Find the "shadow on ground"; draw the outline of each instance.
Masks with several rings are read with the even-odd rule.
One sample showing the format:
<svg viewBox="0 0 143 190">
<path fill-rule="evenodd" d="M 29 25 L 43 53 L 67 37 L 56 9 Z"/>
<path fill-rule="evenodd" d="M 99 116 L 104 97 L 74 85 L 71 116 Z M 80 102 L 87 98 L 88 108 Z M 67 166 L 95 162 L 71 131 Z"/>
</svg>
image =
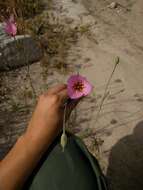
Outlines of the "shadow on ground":
<svg viewBox="0 0 143 190">
<path fill-rule="evenodd" d="M 28 115 L 30 115 L 27 109 L 27 108 L 24 107 L 17 111 L 4 110 L 6 111 L 4 111 L 0 110 L 0 159 L 1 161 L 13 146 L 18 138 L 25 130 L 27 126 L 28 121 L 30 116 Z"/>
<path fill-rule="evenodd" d="M 139 190 L 143 189 L 143 120 L 136 125 L 136 126 L 132 135 L 126 136 L 120 140 L 117 144 L 114 145 L 111 151 L 109 159 L 109 166 L 107 172 L 107 177 L 109 181 L 109 185 L 111 190 L 129 190 L 131 189 L 135 190 Z"/>
</svg>

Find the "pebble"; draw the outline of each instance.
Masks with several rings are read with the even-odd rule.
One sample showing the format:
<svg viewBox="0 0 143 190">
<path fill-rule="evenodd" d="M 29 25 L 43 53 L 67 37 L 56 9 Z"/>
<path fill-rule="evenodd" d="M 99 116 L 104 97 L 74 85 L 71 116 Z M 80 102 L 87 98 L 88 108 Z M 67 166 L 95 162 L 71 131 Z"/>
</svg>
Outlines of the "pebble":
<svg viewBox="0 0 143 190">
<path fill-rule="evenodd" d="M 108 8 L 114 9 L 117 8 L 118 4 L 116 2 L 112 2 L 109 6 L 108 4 Z"/>
</svg>

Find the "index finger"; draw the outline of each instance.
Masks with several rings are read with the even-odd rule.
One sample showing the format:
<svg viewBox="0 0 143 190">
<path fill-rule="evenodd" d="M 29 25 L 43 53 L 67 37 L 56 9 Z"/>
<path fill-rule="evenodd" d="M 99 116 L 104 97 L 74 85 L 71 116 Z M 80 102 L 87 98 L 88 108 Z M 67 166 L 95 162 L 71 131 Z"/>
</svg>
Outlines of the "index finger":
<svg viewBox="0 0 143 190">
<path fill-rule="evenodd" d="M 47 91 L 47 94 L 56 94 L 63 90 L 67 88 L 67 85 L 65 84 L 59 84 L 55 86 Z"/>
<path fill-rule="evenodd" d="M 69 98 L 68 95 L 67 89 L 63 89 L 65 90 L 61 90 L 58 94 L 60 98 L 60 104 L 64 104 L 67 100 Z"/>
</svg>

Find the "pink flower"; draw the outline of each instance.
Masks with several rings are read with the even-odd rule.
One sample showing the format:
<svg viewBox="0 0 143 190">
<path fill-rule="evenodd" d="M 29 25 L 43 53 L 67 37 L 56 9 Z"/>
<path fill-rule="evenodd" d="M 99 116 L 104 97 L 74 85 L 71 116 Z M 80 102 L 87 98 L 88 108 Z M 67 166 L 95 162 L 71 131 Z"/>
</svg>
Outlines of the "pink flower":
<svg viewBox="0 0 143 190">
<path fill-rule="evenodd" d="M 11 15 L 9 19 L 6 21 L 5 21 L 4 25 L 4 29 L 7 34 L 11 36 L 16 36 L 17 32 L 17 28 L 15 20 L 13 15 Z"/>
<path fill-rule="evenodd" d="M 74 75 L 70 76 L 70 78 L 68 80 L 68 84 L 67 86 L 68 90 L 68 94 L 71 99 L 77 99 L 83 96 L 85 96 L 89 94 L 92 90 L 93 87 L 92 86 L 87 80 L 86 78 L 82 76 L 77 74 L 78 75 Z"/>
</svg>

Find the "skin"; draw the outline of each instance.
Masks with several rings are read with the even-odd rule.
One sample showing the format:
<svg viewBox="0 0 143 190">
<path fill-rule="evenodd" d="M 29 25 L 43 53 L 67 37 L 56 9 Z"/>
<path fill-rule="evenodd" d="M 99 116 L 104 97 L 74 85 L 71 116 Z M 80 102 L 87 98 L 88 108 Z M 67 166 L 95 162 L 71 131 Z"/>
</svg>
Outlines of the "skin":
<svg viewBox="0 0 143 190">
<path fill-rule="evenodd" d="M 19 190 L 23 185 L 43 155 L 55 138 L 59 133 L 61 131 L 63 119 L 63 105 L 67 98 L 68 98 L 66 85 L 58 85 L 51 89 L 47 92 L 39 97 L 38 103 L 32 116 L 26 131 L 17 141 L 13 148 L 11 150 L 6 156 L 0 163 L 0 190 Z M 68 111 L 67 118 L 68 118 L 71 111 L 75 106 L 78 102 L 75 102 L 68 107 Z"/>
</svg>

